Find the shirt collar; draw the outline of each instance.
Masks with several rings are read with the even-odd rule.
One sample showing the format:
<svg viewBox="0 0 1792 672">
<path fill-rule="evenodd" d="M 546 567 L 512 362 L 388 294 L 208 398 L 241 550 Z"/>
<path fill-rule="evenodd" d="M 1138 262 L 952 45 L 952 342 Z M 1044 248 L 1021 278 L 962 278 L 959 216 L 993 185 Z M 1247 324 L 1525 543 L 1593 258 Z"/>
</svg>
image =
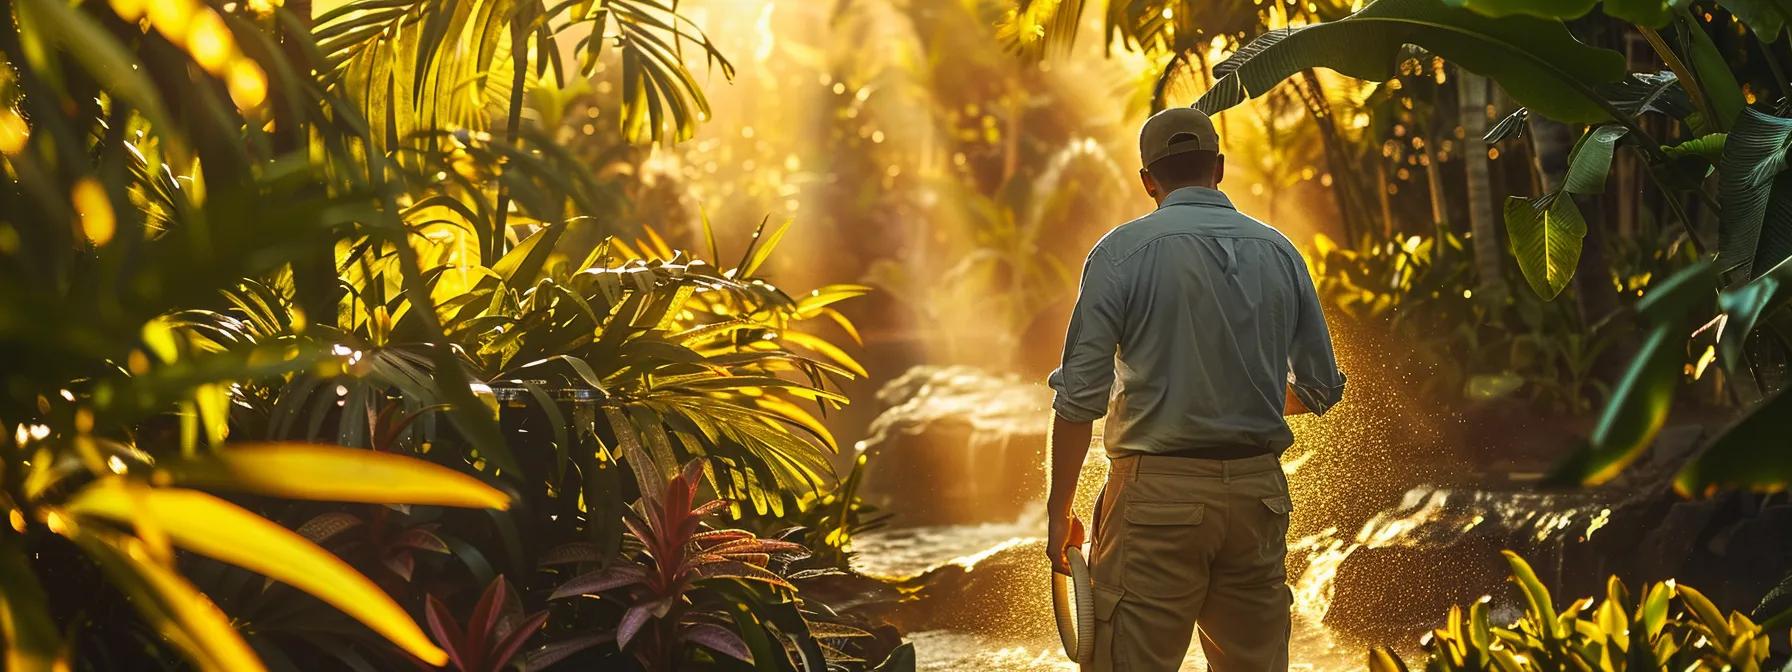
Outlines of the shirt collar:
<svg viewBox="0 0 1792 672">
<path fill-rule="evenodd" d="M 1188 204 L 1212 206 L 1236 209 L 1234 205 L 1224 193 L 1216 189 L 1206 187 L 1191 186 L 1179 188 L 1171 192 L 1163 201 L 1159 208 L 1175 205 Z"/>
</svg>

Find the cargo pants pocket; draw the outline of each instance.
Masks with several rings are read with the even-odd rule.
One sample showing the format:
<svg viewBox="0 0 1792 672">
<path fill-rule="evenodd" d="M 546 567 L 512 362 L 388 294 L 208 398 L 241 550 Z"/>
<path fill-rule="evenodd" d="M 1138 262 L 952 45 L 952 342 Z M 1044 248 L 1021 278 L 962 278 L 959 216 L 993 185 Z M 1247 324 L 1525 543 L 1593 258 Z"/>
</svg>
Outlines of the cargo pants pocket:
<svg viewBox="0 0 1792 672">
<path fill-rule="evenodd" d="M 1091 664 L 1086 668 L 1087 672 L 1110 672 L 1118 668 L 1114 652 L 1116 639 L 1119 635 L 1116 629 L 1115 613 L 1124 595 L 1123 591 L 1117 588 L 1098 584 L 1093 586 L 1093 597 L 1095 604 L 1095 620 L 1094 629 L 1095 643 L 1091 658 Z"/>
<path fill-rule="evenodd" d="M 1128 501 L 1123 504 L 1123 524 L 1118 536 L 1123 547 L 1121 582 L 1126 592 L 1153 598 L 1176 598 L 1190 595 L 1206 586 L 1208 553 L 1201 548 L 1202 523 L 1205 516 L 1205 505 L 1187 502 Z"/>
</svg>

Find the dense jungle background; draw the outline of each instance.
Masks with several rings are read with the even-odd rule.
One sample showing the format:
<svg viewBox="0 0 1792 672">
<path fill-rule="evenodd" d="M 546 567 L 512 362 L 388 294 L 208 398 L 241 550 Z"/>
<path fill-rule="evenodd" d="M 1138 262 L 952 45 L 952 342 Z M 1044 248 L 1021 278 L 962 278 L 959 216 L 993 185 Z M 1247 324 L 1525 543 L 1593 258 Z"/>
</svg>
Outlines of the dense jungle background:
<svg viewBox="0 0 1792 672">
<path fill-rule="evenodd" d="M 1223 190 L 1304 250 L 1351 383 L 1339 407 L 1293 421 L 1298 442 L 1283 458 L 1295 492 L 1289 576 L 1296 598 L 1294 665 L 1306 669 L 1780 669 L 1792 653 L 1792 398 L 1784 394 L 1792 333 L 1791 4 L 1768 0 L 1 0 L 0 54 L 0 641 L 5 670 L 1071 669 L 1052 630 L 1041 537 L 1049 390 L 1084 254 L 1106 230 L 1151 209 L 1137 182 L 1136 127 L 1154 109 L 1191 104 L 1217 116 L 1229 163 Z"/>
</svg>

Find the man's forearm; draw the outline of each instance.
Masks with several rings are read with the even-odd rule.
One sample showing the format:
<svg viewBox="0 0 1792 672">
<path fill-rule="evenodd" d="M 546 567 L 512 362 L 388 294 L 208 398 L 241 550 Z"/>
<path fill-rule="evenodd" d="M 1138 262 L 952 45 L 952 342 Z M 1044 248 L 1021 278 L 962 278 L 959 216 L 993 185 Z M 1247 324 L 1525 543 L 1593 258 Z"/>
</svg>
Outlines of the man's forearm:
<svg viewBox="0 0 1792 672">
<path fill-rule="evenodd" d="M 1092 422 L 1071 422 L 1060 416 L 1054 416 L 1052 428 L 1048 441 L 1051 458 L 1049 473 L 1048 515 L 1055 519 L 1068 516 L 1075 494 L 1081 470 L 1091 443 L 1092 435 Z"/>
</svg>

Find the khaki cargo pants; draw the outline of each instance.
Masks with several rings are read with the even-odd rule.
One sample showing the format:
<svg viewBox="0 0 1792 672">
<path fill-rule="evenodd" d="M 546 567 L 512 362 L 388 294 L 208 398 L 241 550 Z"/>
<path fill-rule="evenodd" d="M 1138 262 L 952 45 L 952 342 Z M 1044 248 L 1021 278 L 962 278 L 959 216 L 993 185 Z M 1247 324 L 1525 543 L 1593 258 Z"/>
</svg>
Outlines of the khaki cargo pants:
<svg viewBox="0 0 1792 672">
<path fill-rule="evenodd" d="M 1284 568 L 1290 501 L 1285 477 L 1276 458 L 1269 455 L 1225 461 L 1174 457 L 1134 456 L 1115 459 L 1095 512 L 1091 569 L 1096 607 L 1094 662 L 1087 668 L 1096 672 L 1167 672 L 1180 669 L 1197 623 L 1210 670 L 1221 672 L 1283 671 L 1287 669 L 1291 598 Z"/>
</svg>

